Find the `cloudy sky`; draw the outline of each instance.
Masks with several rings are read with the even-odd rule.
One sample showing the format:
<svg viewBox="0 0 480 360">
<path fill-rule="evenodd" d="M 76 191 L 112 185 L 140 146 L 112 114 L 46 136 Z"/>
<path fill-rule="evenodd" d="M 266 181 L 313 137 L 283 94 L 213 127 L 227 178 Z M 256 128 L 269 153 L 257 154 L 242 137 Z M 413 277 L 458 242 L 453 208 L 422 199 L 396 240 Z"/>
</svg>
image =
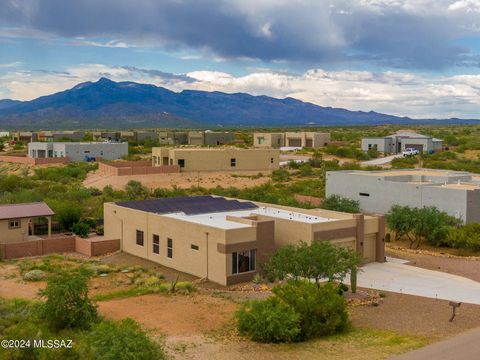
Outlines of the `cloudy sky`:
<svg viewBox="0 0 480 360">
<path fill-rule="evenodd" d="M 102 75 L 117 81 L 126 80 L 156 84 L 176 91 L 195 89 L 270 95 L 276 97 L 293 97 L 325 106 L 342 107 L 354 110 L 372 110 L 403 116 L 480 118 L 480 0 L 77 0 L 0 0 L 0 98 L 27 100 L 69 88 L 80 82 L 97 80 Z"/>
</svg>

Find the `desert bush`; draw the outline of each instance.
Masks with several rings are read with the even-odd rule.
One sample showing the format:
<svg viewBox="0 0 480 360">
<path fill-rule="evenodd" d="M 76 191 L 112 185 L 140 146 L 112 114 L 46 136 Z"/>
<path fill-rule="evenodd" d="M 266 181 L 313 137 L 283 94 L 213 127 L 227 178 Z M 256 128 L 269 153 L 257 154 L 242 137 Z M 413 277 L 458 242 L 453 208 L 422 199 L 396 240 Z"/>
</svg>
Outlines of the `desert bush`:
<svg viewBox="0 0 480 360">
<path fill-rule="evenodd" d="M 88 297 L 88 276 L 86 272 L 81 269 L 76 271 L 64 271 L 55 273 L 47 279 L 47 287 L 42 291 L 42 295 L 46 300 L 42 307 L 42 316 L 52 329 L 59 330 L 66 328 L 89 328 L 93 322 L 97 320 L 97 310 Z"/>
<path fill-rule="evenodd" d="M 88 223 L 81 221 L 80 221 L 76 223 L 71 227 L 71 230 L 74 234 L 83 238 L 84 238 L 88 237 L 90 226 Z"/>
<path fill-rule="evenodd" d="M 276 169 L 278 170 L 274 170 L 271 175 L 272 180 L 280 182 L 287 181 L 290 179 L 290 175 L 288 171 L 284 169 Z"/>
<path fill-rule="evenodd" d="M 325 198 L 320 207 L 324 209 L 329 210 L 344 212 L 353 213 L 360 213 L 360 208 L 359 201 L 354 200 L 350 199 L 337 195 L 332 195 L 326 198 Z"/>
<path fill-rule="evenodd" d="M 23 275 L 23 279 L 27 281 L 40 281 L 46 278 L 46 274 L 44 271 L 36 269 L 33 270 L 27 272 Z"/>
<path fill-rule="evenodd" d="M 316 337 L 330 335 L 345 330 L 349 324 L 347 307 L 345 299 L 340 295 L 336 286 L 331 283 L 326 284 L 319 287 L 308 281 L 293 281 L 283 285 L 278 285 L 273 288 L 273 293 L 282 301 L 287 304 L 299 315 L 300 327 L 299 339 L 304 340 Z"/>
<path fill-rule="evenodd" d="M 474 251 L 480 251 L 480 223 L 470 223 L 457 228 L 450 228 L 442 244 L 443 245 L 449 247 Z"/>
<path fill-rule="evenodd" d="M 55 217 L 65 230 L 71 230 L 73 226 L 79 222 L 81 217 L 81 209 L 74 204 L 69 203 L 61 204 L 53 209 L 55 212 Z"/>
<path fill-rule="evenodd" d="M 300 316 L 296 313 L 292 307 L 275 297 L 271 297 L 265 300 L 254 300 L 243 304 L 235 314 L 237 321 L 237 328 L 240 334 L 246 335 L 254 341 L 268 343 L 291 342 L 296 340 L 300 333 Z"/>
<path fill-rule="evenodd" d="M 139 199 L 145 199 L 147 198 L 149 194 L 149 190 L 138 181 L 132 180 L 130 180 L 125 187 L 125 191 L 128 198 L 132 200 Z"/>
<path fill-rule="evenodd" d="M 141 360 L 149 360 L 154 359 L 158 360 L 167 359 L 162 346 L 149 338 L 147 335 L 134 320 L 128 318 L 119 322 L 104 320 L 94 326 L 91 331 L 86 334 L 81 342 L 79 351 L 82 359 L 109 360 L 128 360 L 132 359 Z"/>
</svg>

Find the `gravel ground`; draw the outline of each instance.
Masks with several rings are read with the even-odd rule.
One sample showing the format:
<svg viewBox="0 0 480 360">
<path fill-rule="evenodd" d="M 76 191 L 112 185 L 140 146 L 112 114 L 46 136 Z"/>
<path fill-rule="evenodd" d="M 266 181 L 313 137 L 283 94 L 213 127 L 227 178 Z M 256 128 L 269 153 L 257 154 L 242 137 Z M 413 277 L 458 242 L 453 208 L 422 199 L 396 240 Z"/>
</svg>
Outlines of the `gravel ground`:
<svg viewBox="0 0 480 360">
<path fill-rule="evenodd" d="M 417 334 L 425 337 L 438 339 L 451 336 L 465 331 L 480 326 L 480 305 L 462 304 L 457 310 L 457 315 L 453 322 L 449 322 L 452 311 L 448 301 L 432 299 L 427 298 L 388 292 L 379 306 L 361 306 L 351 308 L 351 314 L 352 322 L 355 327 L 364 327 L 368 328 L 390 330 L 401 333 L 410 334 Z"/>
</svg>

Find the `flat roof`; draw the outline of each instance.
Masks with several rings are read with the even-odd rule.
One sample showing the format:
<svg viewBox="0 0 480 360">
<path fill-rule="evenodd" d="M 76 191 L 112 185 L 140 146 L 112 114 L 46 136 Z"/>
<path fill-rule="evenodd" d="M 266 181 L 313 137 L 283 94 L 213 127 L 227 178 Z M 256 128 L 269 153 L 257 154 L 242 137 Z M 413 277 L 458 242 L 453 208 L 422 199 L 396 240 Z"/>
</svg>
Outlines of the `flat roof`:
<svg viewBox="0 0 480 360">
<path fill-rule="evenodd" d="M 475 184 L 461 183 L 449 183 L 440 186 L 451 189 L 472 190 L 476 190 L 480 189 L 480 185 Z"/>
<path fill-rule="evenodd" d="M 195 215 L 189 215 L 180 212 L 161 215 L 171 218 L 218 228 L 225 229 L 234 229 L 251 227 L 252 225 L 240 223 L 235 221 L 227 220 L 227 216 L 230 216 L 244 218 L 253 215 L 261 215 L 286 220 L 290 220 L 303 223 L 313 224 L 338 220 L 334 218 L 328 218 L 296 212 L 268 206 L 263 206 L 255 209 L 239 211 L 228 211 Z"/>
<path fill-rule="evenodd" d="M 437 169 L 431 169 L 419 168 L 417 169 L 379 170 L 380 171 L 353 170 L 346 170 L 345 172 L 354 174 L 358 174 L 370 176 L 395 176 L 412 175 L 435 176 L 460 176 L 473 175 L 472 173 L 461 171 L 457 171 Z"/>
<path fill-rule="evenodd" d="M 14 219 L 32 217 L 49 216 L 54 215 L 54 213 L 45 202 L 36 202 L 34 203 L 22 203 L 16 204 L 0 205 L 0 220 L 10 219 Z"/>
</svg>

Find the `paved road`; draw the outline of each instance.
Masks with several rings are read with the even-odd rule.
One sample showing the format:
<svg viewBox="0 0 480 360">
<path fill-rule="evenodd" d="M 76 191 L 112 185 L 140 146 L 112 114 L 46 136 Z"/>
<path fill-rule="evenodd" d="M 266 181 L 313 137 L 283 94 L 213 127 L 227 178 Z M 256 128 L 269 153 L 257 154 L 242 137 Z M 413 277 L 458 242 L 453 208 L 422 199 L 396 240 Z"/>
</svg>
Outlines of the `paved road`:
<svg viewBox="0 0 480 360">
<path fill-rule="evenodd" d="M 404 260 L 392 258 L 387 258 L 387 263 L 370 263 L 363 266 L 357 281 L 359 287 L 371 288 L 380 290 L 446 300 L 480 305 L 480 283 L 463 277 L 437 271 L 429 270 L 405 264 Z"/>
<path fill-rule="evenodd" d="M 403 155 L 401 154 L 395 154 L 397 155 L 393 155 L 385 157 L 375 159 L 367 161 L 361 162 L 362 167 L 363 166 L 367 166 L 382 165 L 389 163 L 395 158 L 399 157 L 403 157 Z"/>
<path fill-rule="evenodd" d="M 451 338 L 427 346 L 422 348 L 399 356 L 393 357 L 389 360 L 476 360 L 480 359 L 480 328 L 477 328 Z"/>
</svg>

